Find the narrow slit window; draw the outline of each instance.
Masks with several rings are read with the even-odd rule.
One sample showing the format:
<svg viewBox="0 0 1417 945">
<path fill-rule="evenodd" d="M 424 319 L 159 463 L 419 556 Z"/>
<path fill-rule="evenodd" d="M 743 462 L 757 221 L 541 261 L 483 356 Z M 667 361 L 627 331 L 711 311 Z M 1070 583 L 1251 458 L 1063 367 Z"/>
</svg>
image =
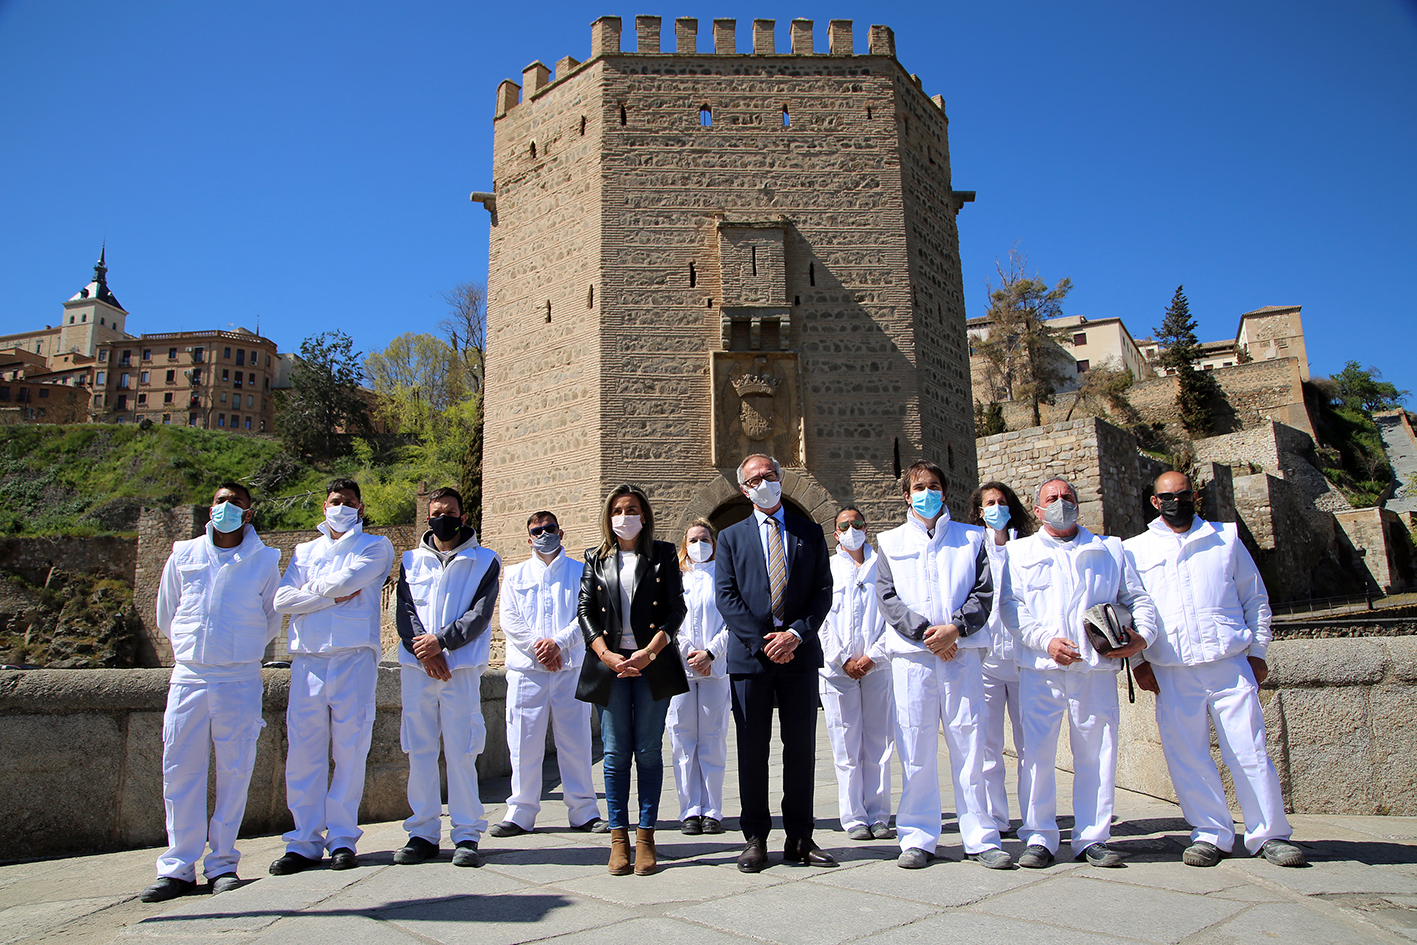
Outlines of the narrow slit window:
<svg viewBox="0 0 1417 945">
<path fill-rule="evenodd" d="M 757 276 L 758 274 L 756 246 L 752 246 L 750 249 L 751 269 L 752 275 Z"/>
<path fill-rule="evenodd" d="M 702 105 L 699 111 L 699 115 L 701 127 L 711 127 L 713 123 L 711 108 L 707 105 Z"/>
<path fill-rule="evenodd" d="M 580 122 L 580 135 L 584 136 L 586 131 L 586 117 L 581 115 Z"/>
<path fill-rule="evenodd" d="M 627 114 L 625 105 L 621 104 L 619 107 L 619 121 L 620 125 L 625 126 L 627 123 Z"/>
<path fill-rule="evenodd" d="M 790 112 L 785 104 L 782 109 L 782 127 L 790 127 L 791 123 Z"/>
<path fill-rule="evenodd" d="M 531 141 L 529 150 L 530 154 L 533 159 L 537 157 L 537 147 L 535 141 Z"/>
<path fill-rule="evenodd" d="M 552 319 L 551 314 L 551 301 L 547 300 L 545 303 L 545 322 L 550 324 Z"/>
<path fill-rule="evenodd" d="M 594 306 L 594 286 L 592 285 L 588 287 L 587 304 L 587 308 L 591 310 Z"/>
<path fill-rule="evenodd" d="M 872 117 L 872 108 L 868 105 L 866 108 L 866 116 L 869 121 Z"/>
<path fill-rule="evenodd" d="M 815 286 L 815 263 L 809 263 L 809 285 Z"/>
<path fill-rule="evenodd" d="M 692 260 L 689 264 L 689 283 L 690 287 L 696 287 L 697 281 L 697 277 L 695 264 Z"/>
</svg>

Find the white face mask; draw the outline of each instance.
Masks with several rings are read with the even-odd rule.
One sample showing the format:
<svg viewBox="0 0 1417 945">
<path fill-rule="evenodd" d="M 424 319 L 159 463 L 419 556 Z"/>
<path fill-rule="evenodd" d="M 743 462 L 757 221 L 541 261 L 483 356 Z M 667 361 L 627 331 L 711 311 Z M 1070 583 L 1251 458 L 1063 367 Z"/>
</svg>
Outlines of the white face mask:
<svg viewBox="0 0 1417 945">
<path fill-rule="evenodd" d="M 357 506 L 340 505 L 342 506 L 330 506 L 325 509 L 325 521 L 333 531 L 343 533 L 349 531 L 358 521 L 359 514 Z"/>
<path fill-rule="evenodd" d="M 700 540 L 690 540 L 687 546 L 688 556 L 691 560 L 697 563 L 703 563 L 712 559 L 714 554 L 714 545 L 710 540 L 702 539 Z"/>
<path fill-rule="evenodd" d="M 612 530 L 617 537 L 629 540 L 636 538 L 642 530 L 642 521 L 640 515 L 612 515 L 611 522 Z"/>
<path fill-rule="evenodd" d="M 836 535 L 839 545 L 849 551 L 857 551 L 865 544 L 866 534 L 864 529 L 849 528 L 843 532 L 837 532 Z"/>
<path fill-rule="evenodd" d="M 763 480 L 756 486 L 749 489 L 747 494 L 753 504 L 760 509 L 773 509 L 778 505 L 782 494 L 782 483 Z"/>
</svg>

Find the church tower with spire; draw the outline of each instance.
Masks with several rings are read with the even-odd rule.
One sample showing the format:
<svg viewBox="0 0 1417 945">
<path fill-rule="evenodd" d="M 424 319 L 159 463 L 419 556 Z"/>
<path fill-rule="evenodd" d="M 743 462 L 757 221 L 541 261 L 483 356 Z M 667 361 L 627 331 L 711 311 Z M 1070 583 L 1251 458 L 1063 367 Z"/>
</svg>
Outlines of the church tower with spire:
<svg viewBox="0 0 1417 945">
<path fill-rule="evenodd" d="M 93 280 L 63 304 L 63 314 L 57 354 L 71 352 L 93 357 L 101 343 L 120 340 L 126 337 L 124 326 L 128 313 L 121 306 L 107 284 L 106 247 L 105 242 L 93 271 Z"/>
</svg>

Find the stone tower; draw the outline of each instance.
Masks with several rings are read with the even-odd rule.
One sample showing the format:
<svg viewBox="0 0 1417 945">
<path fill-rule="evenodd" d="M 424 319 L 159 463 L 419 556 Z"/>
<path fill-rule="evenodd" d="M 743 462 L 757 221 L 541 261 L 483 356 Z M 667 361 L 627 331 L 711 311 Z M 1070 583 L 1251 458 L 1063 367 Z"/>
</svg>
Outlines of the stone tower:
<svg viewBox="0 0 1417 945">
<path fill-rule="evenodd" d="M 661 51 L 661 18 L 639 16 L 635 52 L 622 50 L 620 18 L 595 20 L 589 61 L 562 58 L 552 72 L 538 60 L 496 90 L 493 193 L 472 195 L 491 212 L 483 525 L 486 541 L 515 561 L 526 553 L 524 525 L 528 512 L 545 507 L 559 513 L 574 551 L 598 543 L 598 512 L 606 492 L 626 480 L 645 486 L 655 507 L 659 537 L 677 542 L 687 522 L 701 515 L 726 525 L 748 514 L 734 481 L 737 462 L 751 452 L 771 452 L 783 463 L 788 506 L 829 528 L 839 504 L 856 503 L 877 528 L 901 520 L 898 469 L 923 457 L 945 466 L 956 516 L 977 478 L 956 214 L 974 194 L 952 190 L 944 103 L 897 63 L 891 29 L 872 25 L 866 54 L 855 53 L 851 21 L 830 21 L 826 51 L 815 51 L 812 20 L 792 20 L 789 52 L 776 49 L 774 20 L 754 20 L 752 52 L 735 49 L 735 20 L 715 20 L 708 44 L 692 18 L 674 22 L 675 51 Z"/>
</svg>

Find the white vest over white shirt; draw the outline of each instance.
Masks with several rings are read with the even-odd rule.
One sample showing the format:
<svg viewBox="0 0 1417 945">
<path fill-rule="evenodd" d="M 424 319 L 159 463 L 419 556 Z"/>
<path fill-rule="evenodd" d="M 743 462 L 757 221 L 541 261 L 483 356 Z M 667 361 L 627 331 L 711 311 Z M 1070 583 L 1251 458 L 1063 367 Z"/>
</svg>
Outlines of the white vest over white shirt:
<svg viewBox="0 0 1417 945">
<path fill-rule="evenodd" d="M 878 553 L 867 543 L 863 548 L 864 560 L 859 568 L 846 549 L 840 547 L 830 560 L 833 583 L 832 606 L 822 626 L 821 639 L 824 663 L 820 672 L 823 677 L 846 677 L 843 667 L 846 660 L 869 656 L 874 664 L 868 675 L 886 667 L 889 657 L 887 646 L 890 637 L 899 636 L 893 632 L 886 634 L 886 622 L 880 611 L 876 585 Z"/>
<path fill-rule="evenodd" d="M 930 536 L 924 524 L 911 514 L 903 525 L 877 535 L 879 551 L 888 558 L 897 595 L 909 609 L 929 621 L 930 626 L 948 624 L 973 591 L 979 576 L 977 562 L 986 536 L 982 528 L 942 518 L 937 522 L 934 537 Z M 886 652 L 892 656 L 929 654 L 923 641 L 912 641 L 894 632 L 883 636 Z M 958 645 L 963 648 L 983 648 L 989 645 L 988 634 L 978 632 L 959 638 Z"/>
<path fill-rule="evenodd" d="M 572 560 L 562 548 L 548 566 L 535 555 L 506 569 L 499 605 L 500 623 L 506 643 L 506 669 L 522 672 L 549 672 L 535 657 L 533 647 L 538 639 L 553 639 L 561 650 L 562 673 L 578 670 L 584 658 L 585 643 L 577 621 L 577 608 L 583 564 Z"/>
<path fill-rule="evenodd" d="M 481 545 L 473 534 L 455 550 L 445 564 L 433 550 L 422 544 L 402 555 L 403 580 L 407 583 L 415 611 L 425 632 L 437 634 L 467 613 L 473 604 L 475 594 L 490 568 L 501 560 L 496 553 Z M 483 632 L 465 646 L 442 650 L 449 672 L 465 668 L 485 669 L 490 659 L 490 632 Z M 404 645 L 398 647 L 400 665 L 422 669 L 422 664 Z M 490 588 L 496 590 L 495 581 Z"/>
<path fill-rule="evenodd" d="M 331 540 L 329 526 L 322 522 L 317 527 L 322 537 L 297 545 L 277 593 L 277 611 L 291 614 L 288 649 L 291 654 L 319 654 L 333 651 L 365 648 L 380 652 L 380 590 L 389 576 L 395 553 L 388 538 L 366 534 L 359 522 L 337 540 Z M 333 600 L 357 591 L 359 595 L 338 604 Z"/>
<path fill-rule="evenodd" d="M 703 563 L 695 563 L 689 571 L 683 572 L 682 576 L 687 613 L 677 633 L 677 643 L 686 667 L 686 675 L 690 682 L 708 678 L 725 678 L 727 674 L 726 652 L 730 634 L 717 607 L 714 586 L 716 570 L 715 563 L 711 560 Z M 687 667 L 688 654 L 695 650 L 706 650 L 713 656 L 708 677 L 704 677 Z"/>
<path fill-rule="evenodd" d="M 228 555 L 219 554 L 211 539 L 213 528 L 208 524 L 206 536 L 175 542 L 162 574 L 156 604 L 156 624 L 171 642 L 176 665 L 174 681 L 215 681 L 257 671 L 267 645 L 279 633 L 280 617 L 273 608 L 279 577 L 279 551 L 264 544 L 248 524 L 240 545 Z"/>
<path fill-rule="evenodd" d="M 1005 624 L 1003 602 L 1008 586 L 1007 551 L 1008 545 L 998 545 L 991 530 L 986 529 L 985 546 L 988 552 L 992 584 L 994 591 L 994 606 L 984 629 L 989 638 L 989 653 L 983 656 L 982 666 L 986 674 L 1005 679 L 1017 679 L 1017 643 L 1013 631 Z M 1016 532 L 1010 531 L 1011 540 Z"/>
<path fill-rule="evenodd" d="M 1196 517 L 1187 533 L 1175 534 L 1160 517 L 1152 521 L 1146 531 L 1124 542 L 1125 549 L 1158 612 L 1159 636 L 1143 653 L 1144 660 L 1160 665 L 1199 665 L 1242 654 L 1263 659 L 1272 638 L 1270 603 L 1261 576 L 1248 552 L 1240 542 L 1236 525 L 1210 522 Z"/>
</svg>

